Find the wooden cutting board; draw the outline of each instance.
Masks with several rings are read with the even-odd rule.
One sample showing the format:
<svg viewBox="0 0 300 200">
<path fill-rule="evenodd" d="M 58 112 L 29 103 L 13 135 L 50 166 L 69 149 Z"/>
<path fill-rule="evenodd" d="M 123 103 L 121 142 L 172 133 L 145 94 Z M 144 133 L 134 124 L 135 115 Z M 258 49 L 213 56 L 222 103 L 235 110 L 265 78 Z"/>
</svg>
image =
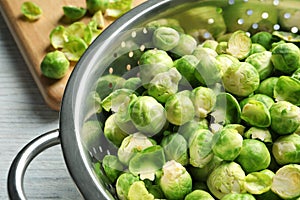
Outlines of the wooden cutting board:
<svg viewBox="0 0 300 200">
<path fill-rule="evenodd" d="M 0 0 L 0 10 L 14 38 L 37 85 L 45 101 L 52 109 L 56 110 L 60 109 L 61 102 L 65 87 L 69 77 L 76 63 L 72 63 L 68 74 L 63 78 L 59 80 L 55 80 L 44 77 L 41 73 L 40 68 L 40 64 L 46 53 L 50 51 L 51 49 L 49 36 L 52 29 L 60 24 L 67 26 L 69 24 L 63 24 L 63 13 L 62 6 L 71 5 L 83 7 L 86 7 L 85 0 L 30 0 L 40 6 L 43 10 L 43 14 L 39 20 L 32 22 L 26 21 L 21 13 L 21 4 L 26 0 Z M 137 6 L 147 0 L 134 0 L 133 6 Z M 114 20 L 106 18 L 106 27 Z M 86 17 L 81 21 L 86 21 L 90 19 Z"/>
</svg>

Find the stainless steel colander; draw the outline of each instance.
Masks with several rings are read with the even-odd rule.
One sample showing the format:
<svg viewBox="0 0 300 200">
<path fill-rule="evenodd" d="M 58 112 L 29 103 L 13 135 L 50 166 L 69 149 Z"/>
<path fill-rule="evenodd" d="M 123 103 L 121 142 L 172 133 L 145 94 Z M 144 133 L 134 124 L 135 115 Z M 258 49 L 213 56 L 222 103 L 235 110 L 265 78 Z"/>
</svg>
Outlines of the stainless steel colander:
<svg viewBox="0 0 300 200">
<path fill-rule="evenodd" d="M 133 77 L 138 75 L 136 58 L 142 52 L 149 47 L 150 35 L 144 25 L 149 22 L 157 19 L 171 17 L 178 19 L 184 29 L 188 29 L 191 33 L 195 34 L 199 40 L 214 37 L 210 32 L 210 25 L 219 22 L 207 13 L 202 15 L 208 21 L 203 30 L 203 24 L 199 24 L 196 15 L 190 15 L 188 10 L 200 8 L 204 6 L 217 6 L 216 12 L 222 15 L 228 28 L 213 31 L 218 33 L 231 32 L 239 29 L 244 30 L 251 34 L 263 30 L 267 31 L 284 30 L 298 33 L 300 28 L 300 1 L 296 0 L 150 0 L 125 14 L 116 21 L 101 34 L 88 49 L 78 63 L 71 76 L 64 94 L 60 118 L 60 128 L 42 135 L 27 145 L 18 155 L 14 161 L 10 170 L 8 182 L 8 191 L 11 199 L 26 199 L 22 186 L 24 172 L 30 161 L 39 153 L 51 146 L 61 143 L 66 164 L 77 186 L 85 199 L 117 199 L 114 187 L 107 182 L 104 173 L 101 179 L 94 170 L 94 161 L 101 160 L 105 154 L 115 154 L 117 149 L 104 138 L 103 133 L 95 133 L 91 131 L 83 131 L 82 127 L 87 119 L 104 120 L 106 116 L 93 114 L 97 107 L 96 103 L 89 103 L 88 98 L 93 91 L 98 90 L 98 92 L 108 88 L 96 88 L 95 84 L 100 77 L 106 74 L 116 74 L 126 77 Z M 224 8 L 231 10 L 223 13 Z"/>
</svg>

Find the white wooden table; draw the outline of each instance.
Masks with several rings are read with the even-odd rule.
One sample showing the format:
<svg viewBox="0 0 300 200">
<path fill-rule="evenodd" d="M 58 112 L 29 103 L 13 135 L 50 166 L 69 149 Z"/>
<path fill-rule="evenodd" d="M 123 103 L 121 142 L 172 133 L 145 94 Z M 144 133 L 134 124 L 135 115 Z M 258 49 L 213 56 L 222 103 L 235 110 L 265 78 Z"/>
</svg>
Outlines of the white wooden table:
<svg viewBox="0 0 300 200">
<path fill-rule="evenodd" d="M 11 34 L 6 25 L 0 13 L 0 157 L 0 200 L 8 199 L 7 188 L 7 178 L 8 170 L 13 159 L 18 152 L 25 145 L 32 139 L 45 132 L 58 128 L 58 123 L 59 113 L 52 110 L 46 105 L 35 83 L 32 78 Z M 45 151 L 36 158 L 29 166 L 25 175 L 24 182 L 25 191 L 29 200 L 34 199 L 38 200 L 45 199 L 82 199 L 74 183 L 69 174 L 59 144 Z"/>
</svg>

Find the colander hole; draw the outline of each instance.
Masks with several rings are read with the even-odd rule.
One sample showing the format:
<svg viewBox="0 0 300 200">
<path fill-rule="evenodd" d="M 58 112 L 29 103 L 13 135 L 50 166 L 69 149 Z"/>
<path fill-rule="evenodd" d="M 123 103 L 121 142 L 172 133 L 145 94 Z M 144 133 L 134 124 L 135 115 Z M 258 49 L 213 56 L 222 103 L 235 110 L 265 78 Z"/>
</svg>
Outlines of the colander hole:
<svg viewBox="0 0 300 200">
<path fill-rule="evenodd" d="M 279 24 L 275 24 L 273 27 L 274 30 L 279 30 L 280 29 L 280 25 Z"/>
<path fill-rule="evenodd" d="M 254 23 L 253 25 L 252 23 L 252 28 L 255 29 L 256 29 L 260 26 L 256 23 Z"/>
<path fill-rule="evenodd" d="M 214 23 L 214 19 L 213 18 L 209 18 L 211 19 L 208 19 L 208 24 L 213 24 Z"/>
<path fill-rule="evenodd" d="M 240 19 L 242 18 L 238 19 L 237 23 L 240 25 L 244 24 L 244 19 Z"/>
<path fill-rule="evenodd" d="M 111 155 L 110 151 L 108 149 L 107 151 L 107 155 Z"/>
<path fill-rule="evenodd" d="M 99 146 L 99 151 L 102 152 L 103 152 L 103 150 L 101 146 Z"/>
<path fill-rule="evenodd" d="M 148 32 L 146 28 L 143 28 L 142 32 L 145 34 L 149 33 Z"/>
<path fill-rule="evenodd" d="M 96 148 L 93 147 L 94 154 L 98 153 L 97 152 Z"/>
<path fill-rule="evenodd" d="M 207 39 L 211 38 L 211 34 L 209 32 L 205 32 L 203 35 L 204 38 Z"/>
<path fill-rule="evenodd" d="M 135 38 L 137 34 L 136 31 L 134 31 L 131 33 L 131 37 L 134 38 Z"/>
<path fill-rule="evenodd" d="M 234 0 L 229 0 L 228 3 L 229 5 L 233 5 L 235 3 Z"/>
<path fill-rule="evenodd" d="M 269 16 L 270 15 L 266 12 L 264 12 L 263 14 L 262 12 L 262 17 L 263 19 L 267 19 Z"/>
<path fill-rule="evenodd" d="M 253 10 L 250 9 L 246 11 L 247 15 L 251 16 L 253 14 Z"/>
<path fill-rule="evenodd" d="M 131 50 L 128 55 L 131 59 L 134 55 L 134 54 Z"/>
<path fill-rule="evenodd" d="M 113 74 L 113 68 L 111 66 L 109 69 L 109 74 Z"/>
<path fill-rule="evenodd" d="M 291 16 L 291 14 L 289 13 L 285 13 L 284 16 L 285 19 L 289 19 Z"/>
<path fill-rule="evenodd" d="M 129 63 L 126 67 L 126 70 L 129 71 L 131 70 L 131 65 Z"/>
<path fill-rule="evenodd" d="M 298 28 L 296 27 L 292 27 L 291 30 L 292 33 L 297 33 L 298 32 Z"/>
<path fill-rule="evenodd" d="M 145 48 L 146 48 L 145 45 L 141 45 L 140 47 L 140 51 L 144 52 Z"/>
<path fill-rule="evenodd" d="M 124 48 L 126 47 L 126 44 L 123 40 L 121 43 L 121 47 Z"/>
<path fill-rule="evenodd" d="M 274 0 L 273 3 L 273 5 L 278 6 L 279 4 L 279 0 Z"/>
<path fill-rule="evenodd" d="M 119 54 L 115 53 L 114 52 L 113 57 L 117 58 L 119 56 L 117 55 Z"/>
</svg>

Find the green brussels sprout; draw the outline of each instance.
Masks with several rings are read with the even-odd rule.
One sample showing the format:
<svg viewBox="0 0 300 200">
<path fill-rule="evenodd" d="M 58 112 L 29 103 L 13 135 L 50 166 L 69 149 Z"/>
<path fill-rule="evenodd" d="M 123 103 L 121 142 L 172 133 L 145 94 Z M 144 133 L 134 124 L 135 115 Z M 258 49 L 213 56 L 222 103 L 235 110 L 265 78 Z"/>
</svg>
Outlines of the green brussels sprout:
<svg viewBox="0 0 300 200">
<path fill-rule="evenodd" d="M 292 78 L 296 79 L 300 81 L 300 68 L 299 68 L 291 75 L 291 79 Z"/>
<path fill-rule="evenodd" d="M 119 128 L 119 127 L 116 123 L 116 115 L 115 113 L 111 115 L 106 119 L 104 127 L 104 135 L 108 141 L 109 141 L 115 145 L 115 146 L 119 147 L 121 144 L 124 138 L 128 136 L 128 135 L 126 132 Z"/>
<path fill-rule="evenodd" d="M 165 199 L 165 197 L 162 190 L 159 185 L 156 184 L 152 185 L 153 184 L 149 185 L 148 184 L 147 189 L 149 192 L 150 193 L 156 198 L 154 199 Z"/>
<path fill-rule="evenodd" d="M 229 93 L 222 92 L 217 95 L 217 99 L 216 102 L 215 107 L 211 115 L 214 118 L 214 122 L 226 125 L 226 124 L 239 123 L 241 119 L 240 118 L 241 113 L 241 109 L 237 100 L 234 96 Z"/>
<path fill-rule="evenodd" d="M 30 21 L 34 21 L 39 19 L 43 13 L 43 11 L 40 6 L 33 2 L 29 1 L 26 1 L 21 4 L 21 12 L 25 17 L 27 19 Z"/>
<path fill-rule="evenodd" d="M 52 46 L 54 49 L 63 48 L 64 42 L 68 39 L 65 36 L 65 27 L 63 25 L 59 25 L 57 26 L 51 30 L 49 37 L 50 38 L 50 42 Z"/>
<path fill-rule="evenodd" d="M 214 169 L 215 168 L 220 165 L 223 161 L 222 159 L 215 155 L 214 155 L 210 162 L 203 167 L 195 167 L 191 165 L 188 166 L 188 170 L 191 175 L 192 176 L 194 181 L 204 182 L 206 181 L 208 177 Z"/>
<path fill-rule="evenodd" d="M 220 42 L 219 42 L 215 49 L 216 52 L 220 55 L 224 54 L 226 55 L 230 55 L 225 53 L 227 53 L 228 42 L 226 41 L 222 41 Z"/>
<path fill-rule="evenodd" d="M 209 40 L 205 40 L 202 44 L 201 42 L 201 46 L 205 48 L 209 48 L 212 49 L 216 51 L 216 49 L 219 43 L 218 42 L 214 40 L 208 39 Z"/>
<path fill-rule="evenodd" d="M 233 94 L 241 97 L 245 97 L 248 96 L 254 92 L 259 86 L 260 81 L 259 76 L 259 74 L 255 68 L 250 64 L 246 62 L 240 62 L 240 63 L 229 66 L 222 78 L 225 89 L 227 91 Z"/>
<path fill-rule="evenodd" d="M 166 122 L 166 111 L 164 108 L 157 100 L 150 96 L 141 96 L 139 97 L 138 97 L 130 103 L 129 114 L 132 122 L 139 131 L 147 135 L 152 136 L 160 132 L 164 126 Z"/>
<path fill-rule="evenodd" d="M 129 188 L 128 195 L 128 199 L 133 200 L 142 200 L 140 199 L 147 200 L 154 200 L 154 196 L 150 193 L 149 192 L 146 187 L 144 182 L 142 181 L 135 181 L 137 182 L 133 182 L 131 186 Z"/>
<path fill-rule="evenodd" d="M 42 61 L 40 67 L 42 74 L 46 77 L 56 79 L 60 79 L 66 75 L 69 69 L 70 63 L 63 52 L 56 50 L 52 52 L 48 52 Z"/>
<path fill-rule="evenodd" d="M 121 88 L 123 89 L 119 89 L 115 90 L 102 100 L 101 103 L 102 108 L 108 112 L 110 111 L 114 112 L 118 112 L 119 108 L 124 102 L 126 98 L 130 98 L 130 95 L 134 93 L 134 90 L 132 90 Z"/>
<path fill-rule="evenodd" d="M 180 81 L 182 77 L 181 75 L 175 67 L 172 68 L 166 72 L 162 72 L 154 76 L 154 78 L 149 82 L 148 89 L 148 94 L 153 97 L 157 100 L 162 103 L 165 103 L 169 97 L 175 94 L 178 90 L 179 81 Z"/>
<path fill-rule="evenodd" d="M 252 194 L 256 194 L 256 195 L 264 193 L 270 190 L 272 183 L 272 179 L 274 175 L 274 174 L 272 171 L 268 170 L 271 174 L 272 172 L 272 176 L 262 171 L 256 172 L 252 172 L 248 174 L 247 175 L 245 178 L 245 189 L 246 189 L 248 193 Z"/>
<path fill-rule="evenodd" d="M 300 67 L 300 52 L 299 47 L 292 43 L 282 43 L 284 44 L 279 44 L 275 47 L 272 50 L 272 55 L 271 60 L 273 64 L 274 68 L 284 73 L 285 74 L 290 75 Z"/>
<path fill-rule="evenodd" d="M 300 36 L 298 34 L 290 32 L 282 31 L 273 31 L 272 35 L 277 37 L 287 42 L 290 42 L 295 43 L 300 41 Z"/>
<path fill-rule="evenodd" d="M 196 130 L 201 129 L 209 129 L 208 122 L 208 120 L 206 119 L 195 118 L 182 125 L 178 128 L 178 133 L 182 135 L 185 139 L 188 142 L 195 132 Z"/>
<path fill-rule="evenodd" d="M 273 98 L 270 97 L 264 94 L 256 94 L 252 95 L 247 98 L 246 98 L 241 101 L 240 100 L 240 105 L 241 109 L 249 100 L 254 100 L 262 102 L 267 108 L 268 110 L 274 103 L 274 102 Z"/>
<path fill-rule="evenodd" d="M 135 133 L 133 134 L 128 136 L 123 139 L 121 144 L 118 150 L 117 154 L 119 159 L 123 164 L 128 165 L 130 160 L 136 153 L 153 145 L 152 141 L 144 135 L 140 133 Z"/>
<path fill-rule="evenodd" d="M 236 64 L 239 63 L 239 60 L 236 58 L 230 55 L 226 54 L 221 54 L 217 56 L 216 59 L 220 62 L 222 67 L 221 70 L 223 74 L 225 73 L 229 66 L 230 66 L 236 63 Z"/>
<path fill-rule="evenodd" d="M 216 132 L 213 137 L 213 145 L 212 149 L 214 154 L 215 155 L 222 159 L 227 161 L 231 161 L 235 160 L 240 153 L 242 148 L 243 142 L 243 137 L 239 134 L 237 130 L 228 128 L 225 128 L 220 131 Z"/>
<path fill-rule="evenodd" d="M 285 199 L 299 198 L 300 194 L 299 180 L 300 174 L 300 165 L 294 164 L 289 164 L 282 167 L 276 172 L 274 178 L 273 176 L 273 181 L 271 189 L 273 192 L 282 198 Z"/>
<path fill-rule="evenodd" d="M 87 9 L 91 15 L 92 14 L 93 14 L 100 10 L 103 12 L 105 12 L 106 6 L 107 8 L 108 1 L 96 0 L 86 0 L 86 3 Z"/>
<path fill-rule="evenodd" d="M 145 148 L 141 151 L 136 153 L 130 160 L 129 163 L 129 171 L 134 175 L 139 175 L 141 180 L 149 179 L 149 180 L 153 181 L 155 178 L 155 172 L 161 169 L 163 165 L 164 165 L 166 160 L 165 159 L 164 150 L 161 146 L 157 145 L 156 145 Z"/>
<path fill-rule="evenodd" d="M 241 124 L 228 124 L 224 126 L 223 129 L 233 129 L 237 131 L 238 131 L 238 133 L 242 136 L 244 136 L 245 132 L 245 128 L 247 128 L 243 125 Z"/>
<path fill-rule="evenodd" d="M 212 111 L 216 103 L 216 95 L 212 89 L 205 87 L 200 86 L 198 87 L 193 89 L 191 95 L 191 99 L 193 103 L 195 110 L 195 115 L 200 118 L 206 118 L 208 114 Z"/>
<path fill-rule="evenodd" d="M 254 66 L 257 70 L 259 74 L 260 80 L 263 80 L 267 78 L 272 74 L 273 70 L 273 65 L 271 61 L 272 53 L 269 51 L 263 51 L 265 52 L 257 53 L 253 54 L 246 58 L 245 62 L 249 63 Z"/>
<path fill-rule="evenodd" d="M 102 161 L 102 166 L 106 175 L 112 183 L 116 181 L 117 179 L 123 172 L 124 167 L 123 167 L 122 163 L 118 160 L 117 156 L 113 155 L 105 155 Z"/>
<path fill-rule="evenodd" d="M 131 9 L 132 9 L 132 5 L 133 1 L 131 0 L 110 0 L 108 4 L 105 4 L 106 5 L 107 5 L 105 12 L 106 15 L 110 17 L 117 18 L 121 16 L 127 12 Z M 108 1 L 104 2 L 106 3 Z"/>
<path fill-rule="evenodd" d="M 191 55 L 197 46 L 197 41 L 191 36 L 187 34 L 180 34 L 180 37 L 178 42 L 176 46 L 172 49 L 171 48 L 171 52 L 178 56 Z"/>
<path fill-rule="evenodd" d="M 231 194 L 226 194 L 225 196 L 220 199 L 222 200 L 255 200 L 255 197 L 253 195 L 249 194 L 241 194 L 229 193 Z"/>
<path fill-rule="evenodd" d="M 93 14 L 90 22 L 92 22 L 93 26 L 96 28 L 103 29 L 105 26 L 104 14 L 103 13 L 101 10 L 99 10 L 97 11 Z"/>
<path fill-rule="evenodd" d="M 167 199 L 182 199 L 188 194 L 192 191 L 192 179 L 190 175 L 182 165 L 173 160 L 165 163 L 163 167 L 163 173 L 161 178 L 160 179 L 159 183 L 162 190 Z"/>
<path fill-rule="evenodd" d="M 209 55 L 213 57 L 219 56 L 218 55 L 218 54 L 215 50 L 208 48 L 203 47 L 202 45 L 198 45 L 195 49 L 193 53 L 191 54 L 197 57 L 199 61 L 202 58 L 204 57 L 202 56 Z"/>
<path fill-rule="evenodd" d="M 173 18 L 162 18 L 150 22 L 146 24 L 146 28 L 149 30 L 155 30 L 160 27 L 168 27 L 172 28 L 176 30 L 180 33 L 184 33 L 184 31 L 179 22 L 179 21 Z"/>
<path fill-rule="evenodd" d="M 82 18 L 86 13 L 87 9 L 85 8 L 74 6 L 63 6 L 63 10 L 64 14 L 68 19 L 72 21 L 76 21 Z"/>
<path fill-rule="evenodd" d="M 139 178 L 130 173 L 124 172 L 126 173 L 121 174 L 117 179 L 116 184 L 116 189 L 117 195 L 120 200 L 128 200 L 128 193 L 131 185 L 135 182 L 139 181 Z"/>
<path fill-rule="evenodd" d="M 214 198 L 207 192 L 203 190 L 195 190 L 193 191 L 187 195 L 186 196 L 184 199 L 185 200 L 214 200 Z"/>
<path fill-rule="evenodd" d="M 300 124 L 300 108 L 293 104 L 286 101 L 281 101 L 274 103 L 270 109 L 271 121 L 271 129 L 275 132 L 280 135 L 284 135 L 293 133 L 299 126 Z"/>
<path fill-rule="evenodd" d="M 244 31 L 238 30 L 239 31 L 235 31 L 230 37 L 228 41 L 227 48 L 226 52 L 231 55 L 235 57 L 240 60 L 242 60 L 246 58 L 250 53 L 252 44 L 252 42 L 249 36 Z"/>
<path fill-rule="evenodd" d="M 126 80 L 122 77 L 115 75 L 111 74 L 107 74 L 107 75 L 102 76 L 97 80 L 96 85 L 96 91 L 99 95 L 102 100 L 115 90 L 121 88 Z"/>
<path fill-rule="evenodd" d="M 213 51 L 214 53 L 214 50 L 207 50 L 210 48 L 199 48 L 198 47 L 197 52 L 192 53 L 199 59 L 199 61 L 196 67 L 195 73 L 195 77 L 204 85 L 212 85 L 218 82 L 221 82 L 222 72 L 221 67 L 222 69 L 222 65 L 215 57 L 218 55 L 212 55 L 208 52 Z"/>
<path fill-rule="evenodd" d="M 188 144 L 184 137 L 178 133 L 173 133 L 175 134 L 171 134 L 164 137 L 163 138 L 160 144 L 163 147 L 165 155 L 167 161 L 174 160 L 184 166 L 188 164 Z"/>
<path fill-rule="evenodd" d="M 195 115 L 195 109 L 193 104 L 190 98 L 190 91 L 186 90 L 179 92 L 169 97 L 165 104 L 165 109 L 167 114 L 167 120 L 171 123 L 175 125 L 182 125 L 189 121 L 193 119 Z"/>
<path fill-rule="evenodd" d="M 257 53 L 261 53 L 267 51 L 263 46 L 257 43 L 252 43 L 251 48 L 250 55 Z"/>
<path fill-rule="evenodd" d="M 199 167 L 201 168 L 208 164 L 213 158 L 214 155 L 212 150 L 212 146 L 213 134 L 210 130 L 204 129 L 199 129 L 194 133 L 193 137 L 191 137 L 188 143 L 189 143 L 190 164 L 195 167 Z"/>
<path fill-rule="evenodd" d="M 153 49 L 154 50 L 149 50 L 144 52 L 141 56 L 139 60 L 140 76 L 143 85 L 147 88 L 147 84 L 152 80 L 155 75 L 159 73 L 168 71 L 169 69 L 173 67 L 173 62 L 172 58 L 165 52 L 166 51 Z"/>
<path fill-rule="evenodd" d="M 141 79 L 138 77 L 130 77 L 132 78 L 128 78 L 124 83 L 123 88 L 131 90 L 135 90 L 135 91 L 139 90 L 139 89 L 142 85 Z"/>
<path fill-rule="evenodd" d="M 292 164 L 292 163 L 297 164 L 295 163 L 300 164 L 300 158 L 299 154 L 300 148 L 300 135 L 295 134 L 291 134 L 289 135 L 285 135 L 280 137 L 276 139 L 272 147 L 272 152 L 275 159 L 277 163 L 281 165 Z"/>
<path fill-rule="evenodd" d="M 272 98 L 274 97 L 274 88 L 279 78 L 277 77 L 270 77 L 266 79 L 261 82 L 258 88 L 255 92 L 256 93 L 264 94 Z"/>
<path fill-rule="evenodd" d="M 272 136 L 269 130 L 270 129 L 265 128 L 251 127 L 245 132 L 244 137 L 248 139 L 257 139 L 265 143 L 272 143 Z"/>
<path fill-rule="evenodd" d="M 198 85 L 199 81 L 196 79 L 195 74 L 195 70 L 197 65 L 199 61 L 197 57 L 193 55 L 185 55 L 180 58 L 174 61 L 174 66 L 180 73 L 183 77 L 182 81 L 188 81 L 183 83 L 183 84 L 189 86 L 191 85 L 192 86 Z"/>
<path fill-rule="evenodd" d="M 256 43 L 262 45 L 266 50 L 270 50 L 272 48 L 272 44 L 274 40 L 273 37 L 274 36 L 270 33 L 265 31 L 260 31 L 262 32 L 258 32 L 251 36 L 251 40 L 253 44 Z"/>
<path fill-rule="evenodd" d="M 249 173 L 262 170 L 267 168 L 270 164 L 271 160 L 270 151 L 269 153 L 268 149 L 264 143 L 258 140 L 250 139 L 244 139 L 242 149 L 239 155 L 236 160 L 236 162 L 240 164 L 247 174 L 248 173 Z"/>
<path fill-rule="evenodd" d="M 260 128 L 269 127 L 271 124 L 271 118 L 269 110 L 266 105 L 262 102 L 254 99 L 249 98 L 245 104 L 241 108 L 241 119 L 245 121 L 247 123 L 253 126 L 260 127 Z"/>
<path fill-rule="evenodd" d="M 154 32 L 152 38 L 153 45 L 157 48 L 166 51 L 168 51 L 174 48 L 178 45 L 180 38 L 180 34 L 175 29 L 167 27 L 158 27 Z"/>
<path fill-rule="evenodd" d="M 295 105 L 300 106 L 300 97 L 299 99 L 300 93 L 300 80 L 287 76 L 280 76 L 274 88 L 274 98 L 279 101 L 283 101 L 281 100 L 287 101 L 294 104 Z"/>
<path fill-rule="evenodd" d="M 61 51 L 63 52 L 68 59 L 68 60 L 77 62 L 86 50 L 88 48 L 88 44 L 82 38 L 74 36 L 69 36 L 68 39 L 68 41 L 64 43 L 64 45 Z"/>
<path fill-rule="evenodd" d="M 219 199 L 222 199 L 226 194 L 233 193 L 245 193 L 246 191 L 244 187 L 245 172 L 243 170 L 240 165 L 234 162 L 223 162 L 222 164 L 215 168 L 209 176 L 207 180 L 207 185 L 210 191 L 213 195 Z"/>
<path fill-rule="evenodd" d="M 259 195 L 255 195 L 256 200 L 264 200 L 268 199 L 273 200 L 282 200 L 280 197 L 271 190 L 268 191 Z"/>
</svg>

